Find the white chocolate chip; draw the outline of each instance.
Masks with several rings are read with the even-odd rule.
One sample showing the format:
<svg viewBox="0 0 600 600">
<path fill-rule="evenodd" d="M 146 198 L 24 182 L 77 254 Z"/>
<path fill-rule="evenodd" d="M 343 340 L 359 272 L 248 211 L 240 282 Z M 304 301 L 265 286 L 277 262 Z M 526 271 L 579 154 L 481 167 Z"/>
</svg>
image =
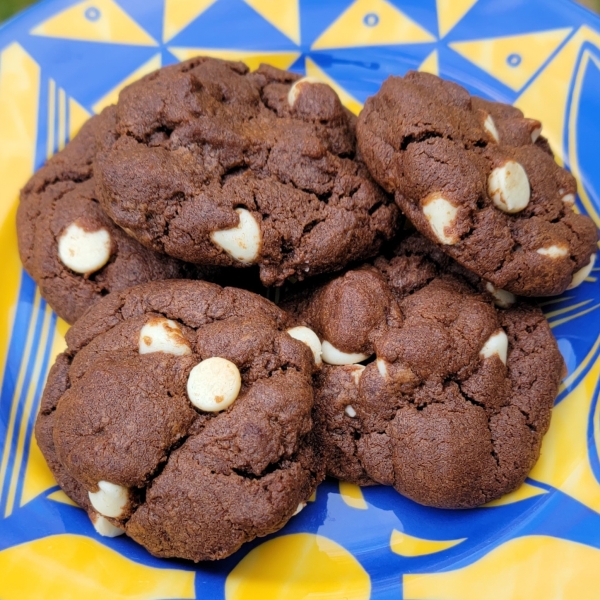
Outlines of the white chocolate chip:
<svg viewBox="0 0 600 600">
<path fill-rule="evenodd" d="M 347 405 L 345 408 L 345 414 L 351 418 L 355 418 L 357 415 L 356 411 L 355 410 L 351 405 Z"/>
<path fill-rule="evenodd" d="M 326 340 L 322 342 L 322 359 L 325 363 L 333 365 L 348 365 L 361 362 L 369 358 L 370 354 L 350 353 L 343 352 L 334 347 L 331 343 Z"/>
<path fill-rule="evenodd" d="M 361 365 L 355 365 L 351 367 L 351 374 L 354 382 L 357 387 L 359 384 L 360 379 L 365 369 L 365 366 Z"/>
<path fill-rule="evenodd" d="M 498 144 L 499 141 L 499 134 L 496 127 L 492 115 L 488 114 L 484 122 L 483 127 L 491 136 Z"/>
<path fill-rule="evenodd" d="M 298 514 L 306 507 L 307 503 L 305 502 L 300 502 L 292 516 L 296 516 Z"/>
<path fill-rule="evenodd" d="M 297 326 L 287 330 L 288 335 L 295 339 L 300 341 L 307 345 L 311 350 L 313 354 L 315 363 L 318 366 L 322 364 L 321 353 L 322 355 L 321 343 L 317 335 L 310 328 L 303 326 Z"/>
<path fill-rule="evenodd" d="M 93 507 L 97 512 L 106 517 L 119 518 L 122 514 L 129 501 L 129 493 L 128 489 L 120 485 L 101 480 L 98 484 L 99 491 L 95 492 L 89 492 L 88 496 Z"/>
<path fill-rule="evenodd" d="M 541 255 L 546 256 L 553 259 L 568 256 L 569 252 L 569 248 L 565 246 L 561 245 L 551 245 L 551 246 L 540 248 L 535 251 Z"/>
<path fill-rule="evenodd" d="M 234 259 L 239 262 L 245 264 L 253 264 L 257 259 L 260 252 L 262 241 L 261 229 L 259 224 L 252 214 L 248 210 L 241 208 L 235 209 L 239 217 L 239 222 L 237 226 L 233 228 L 214 232 L 210 235 L 212 241 Z"/>
<path fill-rule="evenodd" d="M 189 375 L 187 385 L 187 394 L 193 405 L 201 410 L 208 412 L 219 412 L 224 410 L 228 407 L 237 399 L 241 386 L 241 376 L 239 370 L 235 364 L 228 360 L 220 357 L 211 357 L 201 362 L 192 369 Z"/>
<path fill-rule="evenodd" d="M 516 303 L 516 296 L 510 292 L 502 289 L 496 288 L 491 282 L 487 282 L 486 287 L 487 291 L 493 296 L 495 305 L 501 308 L 509 308 Z"/>
<path fill-rule="evenodd" d="M 95 513 L 90 518 L 93 526 L 97 533 L 102 536 L 112 538 L 117 537 L 124 534 L 126 532 L 124 530 L 114 525 L 107 519 L 103 516 Z"/>
<path fill-rule="evenodd" d="M 594 253 L 590 258 L 589 263 L 574 274 L 571 283 L 567 289 L 573 289 L 579 286 L 590 274 L 594 266 L 596 256 Z"/>
<path fill-rule="evenodd" d="M 315 77 L 307 76 L 295 82 L 291 87 L 288 93 L 288 101 L 289 105 L 293 108 L 301 91 L 301 89 L 304 85 L 309 84 L 322 83 L 324 82 Z"/>
<path fill-rule="evenodd" d="M 455 224 L 458 211 L 458 208 L 440 195 L 434 195 L 423 202 L 423 212 L 438 240 L 445 245 L 454 245 L 461 239 L 454 233 L 448 232 L 446 228 L 451 228 Z"/>
<path fill-rule="evenodd" d="M 382 378 L 387 379 L 388 375 L 388 373 L 387 364 L 385 360 L 381 359 L 377 359 L 376 362 L 377 367 L 379 372 L 382 377 Z"/>
<path fill-rule="evenodd" d="M 503 166 L 495 168 L 490 174 L 488 180 L 488 192 L 495 206 L 504 212 L 509 213 L 516 213 L 522 211 L 528 204 L 530 200 L 530 186 L 526 171 L 518 162 L 508 160 Z"/>
<path fill-rule="evenodd" d="M 507 360 L 508 340 L 506 333 L 501 329 L 499 329 L 488 338 L 479 353 L 483 359 L 488 358 L 494 355 L 498 356 L 502 362 L 506 365 Z"/>
<path fill-rule="evenodd" d="M 541 133 L 542 130 L 541 125 L 540 127 L 536 127 L 536 128 L 532 130 L 531 135 L 531 139 L 532 143 L 535 143 L 539 137 Z"/>
<path fill-rule="evenodd" d="M 179 324 L 169 319 L 159 317 L 151 320 L 142 327 L 139 337 L 139 354 L 146 354 L 160 352 L 179 356 L 191 354 L 191 348 L 189 343 L 182 334 L 181 328 Z"/>
<path fill-rule="evenodd" d="M 88 231 L 73 222 L 67 227 L 58 240 L 58 253 L 60 261 L 74 272 L 82 274 L 90 274 L 100 269 L 108 262 L 111 252 L 111 239 L 108 231 L 103 228 L 93 231 Z"/>
<path fill-rule="evenodd" d="M 575 195 L 571 193 L 567 193 L 569 194 L 564 194 L 561 199 L 562 199 L 563 203 L 567 205 L 568 206 L 574 206 L 575 202 Z"/>
</svg>

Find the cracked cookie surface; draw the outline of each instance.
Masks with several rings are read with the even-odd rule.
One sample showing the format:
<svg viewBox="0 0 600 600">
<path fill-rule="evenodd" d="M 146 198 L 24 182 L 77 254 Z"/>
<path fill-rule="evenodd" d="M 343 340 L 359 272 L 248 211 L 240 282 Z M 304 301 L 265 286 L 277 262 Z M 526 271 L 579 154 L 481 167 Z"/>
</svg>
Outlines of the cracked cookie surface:
<svg viewBox="0 0 600 600">
<path fill-rule="evenodd" d="M 90 306 L 106 294 L 149 281 L 172 278 L 197 278 L 205 275 L 201 269 L 150 250 L 128 236 L 107 217 L 98 204 L 92 165 L 100 138 L 110 134 L 111 123 L 114 119 L 114 107 L 99 116 L 92 117 L 73 140 L 34 175 L 22 191 L 17 216 L 17 229 L 20 255 L 25 268 L 39 286 L 41 293 L 59 316 L 72 324 Z"/>
<path fill-rule="evenodd" d="M 427 253 L 428 243 L 416 233 L 400 244 L 393 259 L 377 258 L 374 264 L 350 271 L 315 290 L 308 291 L 289 301 L 287 309 L 319 334 L 324 350 L 327 342 L 339 352 L 331 356 L 366 357 L 360 365 L 348 358 L 345 364 L 324 364 L 317 377 L 315 397 L 315 427 L 329 475 L 363 485 L 378 483 L 394 486 L 397 491 L 422 504 L 444 508 L 463 508 L 479 506 L 519 487 L 537 460 L 564 367 L 557 345 L 541 310 L 522 302 L 502 311 L 494 306 L 491 296 L 477 290 L 475 281 L 461 276 L 462 266 L 451 272 Z"/>
<path fill-rule="evenodd" d="M 107 297 L 94 306 L 67 333 L 67 350 L 59 356 L 50 373 L 36 425 L 37 441 L 60 486 L 97 521 L 100 516 L 118 533 L 123 530 L 155 555 L 200 560 L 220 559 L 236 551 L 243 543 L 279 530 L 311 495 L 325 474 L 312 432 L 313 394 L 311 376 L 315 366 L 311 348 L 286 333 L 291 317 L 265 299 L 245 291 L 202 282 L 178 281 L 148 283 Z M 197 400 L 202 395 L 214 401 L 200 410 Z"/>
<path fill-rule="evenodd" d="M 326 84 L 300 80 L 299 76 L 264 65 L 251 74 L 243 64 L 200 57 L 150 74 L 122 91 L 116 109 L 114 135 L 99 154 L 96 163 L 100 201 L 111 218 L 145 246 L 192 263 L 242 267 L 249 264 L 258 264 L 263 285 L 280 285 L 291 275 L 300 278 L 338 269 L 352 261 L 373 256 L 396 229 L 398 211 L 394 203 L 372 179 L 355 150 L 355 117 L 344 109 L 334 91 Z"/>
<path fill-rule="evenodd" d="M 425 73 L 410 72 L 403 78 L 390 76 L 376 95 L 367 100 L 357 125 L 358 146 L 374 178 L 388 191 L 394 193 L 398 205 L 418 230 L 461 264 L 498 288 L 520 295 L 541 296 L 558 294 L 582 281 L 592 268 L 598 232 L 591 218 L 574 212 L 576 181 L 570 173 L 557 165 L 547 142 L 541 135 L 541 122 L 523 117 L 521 111 L 511 106 L 472 97 L 459 85 Z"/>
</svg>

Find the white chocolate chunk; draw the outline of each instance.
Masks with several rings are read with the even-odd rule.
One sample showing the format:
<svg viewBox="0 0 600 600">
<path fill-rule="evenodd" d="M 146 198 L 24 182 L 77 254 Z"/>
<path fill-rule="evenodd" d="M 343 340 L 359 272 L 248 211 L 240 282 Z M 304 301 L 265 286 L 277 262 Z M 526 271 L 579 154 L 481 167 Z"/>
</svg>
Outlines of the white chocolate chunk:
<svg viewBox="0 0 600 600">
<path fill-rule="evenodd" d="M 357 387 L 359 384 L 360 379 L 365 369 L 365 366 L 361 365 L 355 365 L 351 367 L 351 374 L 354 382 Z"/>
<path fill-rule="evenodd" d="M 93 231 L 88 231 L 73 222 L 67 227 L 58 240 L 58 253 L 60 261 L 67 267 L 76 273 L 89 274 L 101 269 L 109 260 L 111 252 L 111 239 L 108 231 L 103 228 Z"/>
<path fill-rule="evenodd" d="M 489 337 L 480 351 L 480 355 L 483 359 L 488 358 L 494 355 L 498 356 L 502 362 L 506 365 L 507 360 L 508 340 L 506 333 L 501 329 L 499 329 Z"/>
<path fill-rule="evenodd" d="M 139 338 L 139 354 L 147 354 L 157 352 L 162 352 L 179 356 L 191 354 L 192 351 L 189 343 L 183 335 L 179 324 L 171 320 L 159 317 L 151 320 L 141 328 Z"/>
<path fill-rule="evenodd" d="M 93 526 L 97 533 L 102 536 L 112 538 L 117 537 L 124 534 L 126 532 L 124 530 L 114 525 L 107 519 L 103 516 L 99 514 L 95 514 L 90 517 Z"/>
<path fill-rule="evenodd" d="M 516 296 L 510 292 L 502 289 L 496 288 L 491 282 L 487 282 L 486 287 L 487 291 L 493 296 L 495 305 L 501 308 L 509 308 L 516 303 Z"/>
<path fill-rule="evenodd" d="M 565 246 L 561 245 L 551 245 L 551 246 L 540 248 L 536 250 L 537 253 L 550 258 L 554 259 L 563 257 L 569 255 L 569 248 Z"/>
<path fill-rule="evenodd" d="M 499 134 L 496 127 L 492 115 L 488 114 L 484 122 L 483 127 L 491 136 L 498 144 L 499 141 Z"/>
<path fill-rule="evenodd" d="M 563 203 L 569 206 L 574 206 L 575 202 L 575 195 L 571 193 L 567 193 L 569 194 L 564 194 L 561 199 L 562 199 Z"/>
<path fill-rule="evenodd" d="M 187 385 L 187 393 L 190 400 L 195 407 L 206 412 L 219 412 L 224 410 L 228 407 L 237 399 L 241 386 L 241 376 L 239 370 L 235 364 L 228 360 L 220 357 L 211 357 L 201 362 L 192 369 L 189 375 Z"/>
<path fill-rule="evenodd" d="M 292 516 L 296 516 L 298 514 L 306 507 L 307 503 L 305 502 L 300 502 Z"/>
<path fill-rule="evenodd" d="M 574 274 L 571 283 L 567 289 L 573 289 L 579 286 L 590 274 L 594 266 L 596 256 L 594 253 L 590 258 L 589 263 Z"/>
<path fill-rule="evenodd" d="M 495 206 L 504 212 L 512 214 L 522 211 L 528 204 L 530 200 L 530 184 L 525 170 L 522 165 L 509 159 L 503 166 L 495 168 L 490 174 L 488 180 L 488 192 Z"/>
<path fill-rule="evenodd" d="M 388 375 L 388 373 L 387 364 L 385 360 L 381 359 L 377 359 L 376 362 L 377 368 L 382 378 L 387 379 Z"/>
<path fill-rule="evenodd" d="M 120 485 L 101 480 L 98 483 L 99 490 L 96 492 L 89 492 L 88 496 L 93 507 L 97 512 L 106 517 L 119 518 L 122 514 L 129 501 L 129 493 L 128 489 Z"/>
<path fill-rule="evenodd" d="M 307 76 L 295 82 L 291 87 L 288 93 L 288 101 L 289 105 L 293 108 L 301 92 L 301 89 L 304 85 L 309 84 L 322 83 L 324 82 L 315 77 Z"/>
<path fill-rule="evenodd" d="M 539 137 L 541 133 L 542 129 L 541 127 L 536 127 L 531 133 L 531 139 L 532 143 L 535 143 Z"/>
<path fill-rule="evenodd" d="M 295 339 L 300 341 L 307 345 L 311 350 L 313 354 L 315 363 L 318 366 L 322 364 L 321 353 L 322 355 L 321 343 L 316 333 L 309 328 L 304 326 L 297 326 L 287 330 L 288 335 Z"/>
<path fill-rule="evenodd" d="M 345 408 L 345 414 L 351 418 L 355 418 L 357 415 L 356 411 L 355 410 L 351 405 L 347 405 Z"/>
<path fill-rule="evenodd" d="M 233 228 L 214 232 L 210 236 L 213 243 L 221 248 L 234 259 L 239 262 L 245 264 L 253 264 L 257 259 L 260 252 L 262 241 L 261 229 L 259 224 L 252 214 L 248 210 L 241 208 L 235 209 L 239 217 L 239 222 L 237 226 Z"/>
<path fill-rule="evenodd" d="M 349 353 L 343 352 L 334 347 L 331 343 L 326 340 L 322 342 L 322 359 L 325 363 L 333 365 L 348 365 L 361 362 L 367 359 L 371 355 L 358 353 Z"/>
<path fill-rule="evenodd" d="M 423 205 L 423 213 L 438 240 L 443 244 L 448 245 L 454 245 L 461 239 L 454 233 L 448 232 L 446 228 L 450 228 L 455 224 L 458 211 L 458 208 L 440 195 L 436 195 L 427 199 Z"/>
</svg>

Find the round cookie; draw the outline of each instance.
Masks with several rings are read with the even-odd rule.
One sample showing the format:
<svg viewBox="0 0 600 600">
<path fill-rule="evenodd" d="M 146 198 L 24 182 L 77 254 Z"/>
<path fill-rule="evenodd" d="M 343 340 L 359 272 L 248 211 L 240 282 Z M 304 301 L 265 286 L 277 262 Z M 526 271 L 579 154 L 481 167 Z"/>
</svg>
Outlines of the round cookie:
<svg viewBox="0 0 600 600">
<path fill-rule="evenodd" d="M 466 508 L 481 505 L 517 488 L 524 480 L 538 458 L 543 435 L 547 431 L 564 364 L 548 324 L 540 310 L 523 302 L 505 310 L 497 309 L 489 295 L 479 292 L 467 279 L 447 271 L 427 255 L 417 234 L 401 243 L 393 259 L 378 258 L 374 264 L 347 272 L 314 291 L 290 300 L 291 311 L 317 333 L 322 343 L 323 366 L 317 378 L 315 397 L 315 429 L 326 463 L 328 474 L 362 485 L 377 483 L 394 486 L 397 491 L 422 504 L 443 508 Z"/>
<path fill-rule="evenodd" d="M 199 268 L 149 250 L 127 235 L 108 218 L 97 203 L 93 171 L 93 162 L 99 139 L 108 136 L 115 116 L 114 106 L 97 116 L 92 117 L 73 140 L 34 175 L 22 191 L 17 214 L 17 230 L 20 255 L 25 268 L 39 286 L 41 293 L 58 315 L 70 323 L 75 322 L 92 304 L 111 291 L 119 291 L 146 281 L 174 278 L 195 278 L 206 275 Z"/>
<path fill-rule="evenodd" d="M 596 250 L 597 230 L 591 218 L 574 212 L 576 182 L 572 175 L 555 163 L 546 140 L 541 135 L 540 121 L 528 119 L 516 108 L 470 96 L 461 86 L 426 73 L 409 72 L 404 78 L 389 77 L 376 95 L 367 100 L 357 125 L 358 146 L 374 178 L 387 190 L 394 193 L 397 204 L 420 232 L 434 242 L 454 259 L 499 289 L 526 296 L 542 296 L 558 294 L 584 280 L 591 270 Z"/>
<path fill-rule="evenodd" d="M 194 561 L 218 559 L 230 555 L 245 542 L 278 530 L 303 506 L 325 474 L 312 429 L 314 355 L 309 347 L 286 332 L 293 324 L 289 316 L 267 300 L 249 292 L 199 281 L 174 280 L 148 283 L 108 296 L 93 306 L 67 333 L 67 350 L 59 356 L 50 373 L 36 424 L 36 437 L 47 462 L 66 493 L 87 511 L 99 532 L 113 536 L 124 531 L 156 556 L 186 558 Z"/>
<path fill-rule="evenodd" d="M 394 234 L 399 212 L 391 199 L 373 181 L 355 148 L 355 118 L 342 106 L 335 92 L 329 86 L 265 65 L 252 73 L 242 64 L 201 57 L 161 69 L 122 90 L 117 106 L 114 134 L 95 161 L 100 203 L 112 219 L 147 247 L 192 263 L 242 267 L 257 263 L 263 285 L 281 285 L 287 277 L 305 277 L 342 268 L 350 262 L 376 255 L 382 243 Z"/>
</svg>

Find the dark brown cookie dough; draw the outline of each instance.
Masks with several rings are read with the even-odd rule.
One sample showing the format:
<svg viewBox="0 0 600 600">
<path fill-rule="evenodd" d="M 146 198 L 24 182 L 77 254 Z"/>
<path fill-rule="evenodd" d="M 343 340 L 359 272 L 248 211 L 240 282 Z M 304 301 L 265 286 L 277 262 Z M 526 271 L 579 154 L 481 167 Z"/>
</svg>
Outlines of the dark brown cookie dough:
<svg viewBox="0 0 600 600">
<path fill-rule="evenodd" d="M 116 109 L 115 132 L 95 161 L 100 203 L 113 220 L 146 246 L 188 262 L 226 266 L 260 265 L 260 277 L 264 285 L 281 285 L 288 276 L 300 278 L 339 269 L 350 262 L 375 255 L 384 241 L 393 237 L 399 212 L 391 199 L 375 183 L 355 151 L 354 116 L 344 109 L 334 91 L 327 84 L 298 81 L 300 76 L 263 65 L 251 74 L 243 64 L 201 57 L 151 73 L 122 91 Z"/>
<path fill-rule="evenodd" d="M 549 426 L 550 413 L 565 366 L 547 322 L 539 309 L 522 302 L 504 310 L 496 309 L 490 296 L 475 289 L 477 283 L 461 276 L 460 265 L 452 273 L 426 254 L 428 244 L 416 233 L 400 244 L 393 259 L 378 258 L 373 264 L 345 273 L 319 288 L 289 301 L 287 308 L 319 335 L 323 346 L 323 367 L 317 377 L 315 404 L 315 429 L 330 475 L 364 485 L 376 482 L 394 486 L 399 492 L 420 503 L 441 508 L 463 508 L 479 506 L 519 487 L 539 457 L 542 438 Z"/>
<path fill-rule="evenodd" d="M 71 324 L 92 304 L 111 291 L 119 291 L 143 282 L 173 278 L 198 278 L 206 274 L 199 268 L 149 250 L 127 235 L 108 218 L 97 203 L 92 165 L 99 141 L 109 134 L 114 121 L 114 106 L 87 122 L 74 140 L 37 172 L 23 189 L 17 215 L 17 227 L 20 255 L 26 270 L 38 284 L 41 294 L 59 315 Z"/>
<path fill-rule="evenodd" d="M 517 108 L 472 97 L 459 85 L 425 73 L 410 72 L 403 78 L 390 76 L 376 95 L 367 100 L 357 125 L 358 146 L 374 178 L 387 190 L 394 193 L 398 205 L 419 231 L 437 244 L 454 259 L 500 289 L 527 296 L 560 294 L 569 286 L 579 284 L 591 270 L 596 249 L 597 231 L 592 220 L 573 211 L 577 183 L 570 173 L 556 165 L 546 140 L 540 136 L 541 123 L 527 118 Z"/>
<path fill-rule="evenodd" d="M 286 332 L 293 323 L 288 315 L 267 300 L 249 292 L 197 281 L 176 280 L 147 283 L 102 299 L 67 332 L 67 350 L 59 356 L 49 375 L 36 425 L 36 437 L 52 471 L 67 494 L 87 510 L 97 527 L 112 536 L 123 530 L 156 556 L 185 558 L 196 561 L 222 558 L 234 552 L 245 542 L 278 530 L 303 506 L 325 474 L 312 431 L 314 357 L 309 347 Z"/>
</svg>

